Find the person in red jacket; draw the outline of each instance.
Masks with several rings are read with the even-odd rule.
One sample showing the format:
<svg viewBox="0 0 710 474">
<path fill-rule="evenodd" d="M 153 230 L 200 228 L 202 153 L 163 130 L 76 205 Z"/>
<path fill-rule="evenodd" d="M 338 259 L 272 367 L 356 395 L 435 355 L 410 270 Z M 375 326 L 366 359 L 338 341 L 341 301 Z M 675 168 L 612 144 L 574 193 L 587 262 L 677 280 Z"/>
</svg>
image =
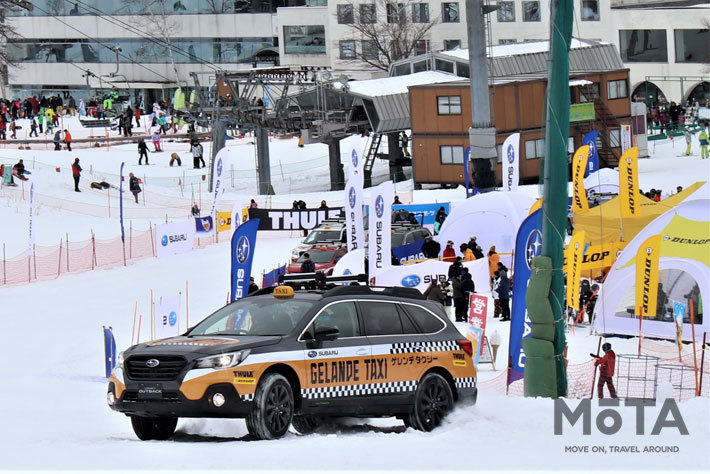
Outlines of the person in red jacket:
<svg viewBox="0 0 710 474">
<path fill-rule="evenodd" d="M 453 263 L 456 259 L 456 253 L 453 247 L 454 244 L 453 241 L 448 240 L 446 247 L 443 252 L 442 257 L 442 261 L 448 262 L 452 262 Z"/>
<path fill-rule="evenodd" d="M 71 146 L 72 141 L 72 137 L 70 133 L 67 129 L 64 129 L 64 141 L 67 147 L 68 152 L 69 151 L 72 151 Z"/>
<path fill-rule="evenodd" d="M 75 185 L 75 192 L 80 192 L 79 186 L 80 176 L 82 169 L 79 163 L 79 158 L 77 157 L 74 161 L 72 165 L 72 172 Z"/>
<path fill-rule="evenodd" d="M 598 391 L 598 396 L 600 399 L 604 398 L 604 393 L 603 388 L 606 383 L 609 391 L 610 397 L 616 399 L 617 397 L 612 378 L 614 374 L 616 354 L 611 348 L 611 343 L 603 343 L 602 348 L 605 354 L 604 354 L 603 358 L 591 353 L 589 355 L 595 358 L 595 366 L 599 366 L 599 380 L 597 385 Z"/>
</svg>

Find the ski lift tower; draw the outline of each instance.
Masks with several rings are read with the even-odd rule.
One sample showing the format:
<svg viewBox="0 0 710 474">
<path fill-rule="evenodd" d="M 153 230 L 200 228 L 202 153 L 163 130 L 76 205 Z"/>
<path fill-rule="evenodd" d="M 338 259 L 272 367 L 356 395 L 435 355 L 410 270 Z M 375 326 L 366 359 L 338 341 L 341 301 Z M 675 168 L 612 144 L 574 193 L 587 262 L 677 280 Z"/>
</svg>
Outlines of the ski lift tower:
<svg viewBox="0 0 710 474">
<path fill-rule="evenodd" d="M 491 121 L 489 90 L 488 63 L 486 52 L 486 36 L 484 16 L 498 9 L 497 5 L 488 5 L 486 0 L 466 0 L 466 17 L 468 41 L 472 117 L 472 125 L 469 129 L 470 150 L 470 158 L 472 162 L 473 177 L 472 181 L 474 185 L 481 190 L 489 190 L 495 187 L 496 183 L 495 174 L 492 168 L 492 161 L 497 155 L 495 140 L 496 136 L 496 131 Z"/>
</svg>

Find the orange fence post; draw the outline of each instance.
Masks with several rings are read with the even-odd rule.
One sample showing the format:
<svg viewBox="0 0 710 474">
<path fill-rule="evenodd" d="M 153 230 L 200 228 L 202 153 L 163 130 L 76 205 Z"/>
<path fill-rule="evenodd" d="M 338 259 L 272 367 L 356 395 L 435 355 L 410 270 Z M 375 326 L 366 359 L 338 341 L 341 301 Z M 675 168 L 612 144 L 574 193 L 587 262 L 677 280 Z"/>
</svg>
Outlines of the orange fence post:
<svg viewBox="0 0 710 474">
<path fill-rule="evenodd" d="M 138 325 L 137 338 L 136 343 L 139 343 L 140 341 L 141 326 L 142 320 L 142 315 L 143 314 L 139 315 Z"/>
<path fill-rule="evenodd" d="M 61 272 L 61 266 L 62 248 L 62 241 L 60 237 L 59 253 L 58 264 L 58 268 L 57 277 L 59 277 Z"/>
<path fill-rule="evenodd" d="M 700 378 L 700 382 L 698 391 L 698 395 L 702 395 L 702 388 L 704 376 L 704 366 L 705 354 L 706 340 L 707 332 L 704 332 L 703 336 L 703 340 L 701 352 L 701 357 Z"/>
<path fill-rule="evenodd" d="M 189 295 L 188 280 L 186 280 L 185 295 L 186 293 L 186 330 L 189 329 Z"/>
<path fill-rule="evenodd" d="M 66 246 L 67 252 L 66 250 L 67 256 L 67 260 L 66 264 L 67 268 L 67 272 L 71 271 L 70 270 L 69 265 L 69 246 L 68 233 L 66 233 L 67 247 Z"/>
<path fill-rule="evenodd" d="M 36 254 L 36 246 L 37 245 L 33 244 L 33 264 L 35 277 L 35 281 L 37 278 L 37 273 Z"/>
<path fill-rule="evenodd" d="M 638 339 L 639 337 L 638 346 L 638 354 L 636 355 L 640 356 L 641 354 L 641 343 L 642 325 L 643 311 L 642 307 L 638 307 L 639 319 L 639 332 Z"/>
<path fill-rule="evenodd" d="M 138 301 L 136 301 L 134 309 L 134 314 L 132 330 L 131 345 L 135 344 L 134 343 L 134 340 L 136 325 L 137 309 Z"/>
<path fill-rule="evenodd" d="M 5 248 L 5 243 L 3 243 L 3 284 L 7 285 L 6 272 L 6 267 Z"/>
</svg>

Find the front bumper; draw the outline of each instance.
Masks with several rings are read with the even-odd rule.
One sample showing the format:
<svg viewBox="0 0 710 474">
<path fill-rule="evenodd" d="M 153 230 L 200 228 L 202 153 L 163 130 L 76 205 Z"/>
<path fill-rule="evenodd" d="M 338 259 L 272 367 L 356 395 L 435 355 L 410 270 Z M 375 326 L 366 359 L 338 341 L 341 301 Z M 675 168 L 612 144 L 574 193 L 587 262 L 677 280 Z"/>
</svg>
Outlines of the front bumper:
<svg viewBox="0 0 710 474">
<path fill-rule="evenodd" d="M 116 384 L 111 380 L 108 387 L 109 394 L 113 394 L 114 402 L 109 404 L 111 409 L 125 414 L 151 417 L 156 416 L 186 417 L 233 418 L 243 418 L 251 411 L 252 401 L 244 401 L 233 385 L 226 383 L 219 383 L 208 386 L 201 398 L 192 400 L 185 397 L 180 391 L 178 382 L 161 383 L 162 392 L 158 395 L 145 395 L 141 389 L 147 385 L 136 382 L 126 381 L 125 388 L 121 391 L 117 390 Z M 212 398 L 215 393 L 224 395 L 225 403 L 219 408 L 212 403 Z M 120 396 L 115 395 L 120 392 Z"/>
</svg>

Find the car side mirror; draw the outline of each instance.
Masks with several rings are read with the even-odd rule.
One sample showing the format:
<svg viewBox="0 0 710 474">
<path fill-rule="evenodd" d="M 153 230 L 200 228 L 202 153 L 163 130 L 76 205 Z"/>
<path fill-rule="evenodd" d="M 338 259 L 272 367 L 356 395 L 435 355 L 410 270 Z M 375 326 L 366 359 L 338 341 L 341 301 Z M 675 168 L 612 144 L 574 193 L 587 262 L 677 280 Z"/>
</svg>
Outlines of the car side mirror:
<svg viewBox="0 0 710 474">
<path fill-rule="evenodd" d="M 316 342 L 321 342 L 326 340 L 331 341 L 337 339 L 339 335 L 339 330 L 336 328 L 324 326 L 317 328 L 314 337 Z"/>
</svg>

